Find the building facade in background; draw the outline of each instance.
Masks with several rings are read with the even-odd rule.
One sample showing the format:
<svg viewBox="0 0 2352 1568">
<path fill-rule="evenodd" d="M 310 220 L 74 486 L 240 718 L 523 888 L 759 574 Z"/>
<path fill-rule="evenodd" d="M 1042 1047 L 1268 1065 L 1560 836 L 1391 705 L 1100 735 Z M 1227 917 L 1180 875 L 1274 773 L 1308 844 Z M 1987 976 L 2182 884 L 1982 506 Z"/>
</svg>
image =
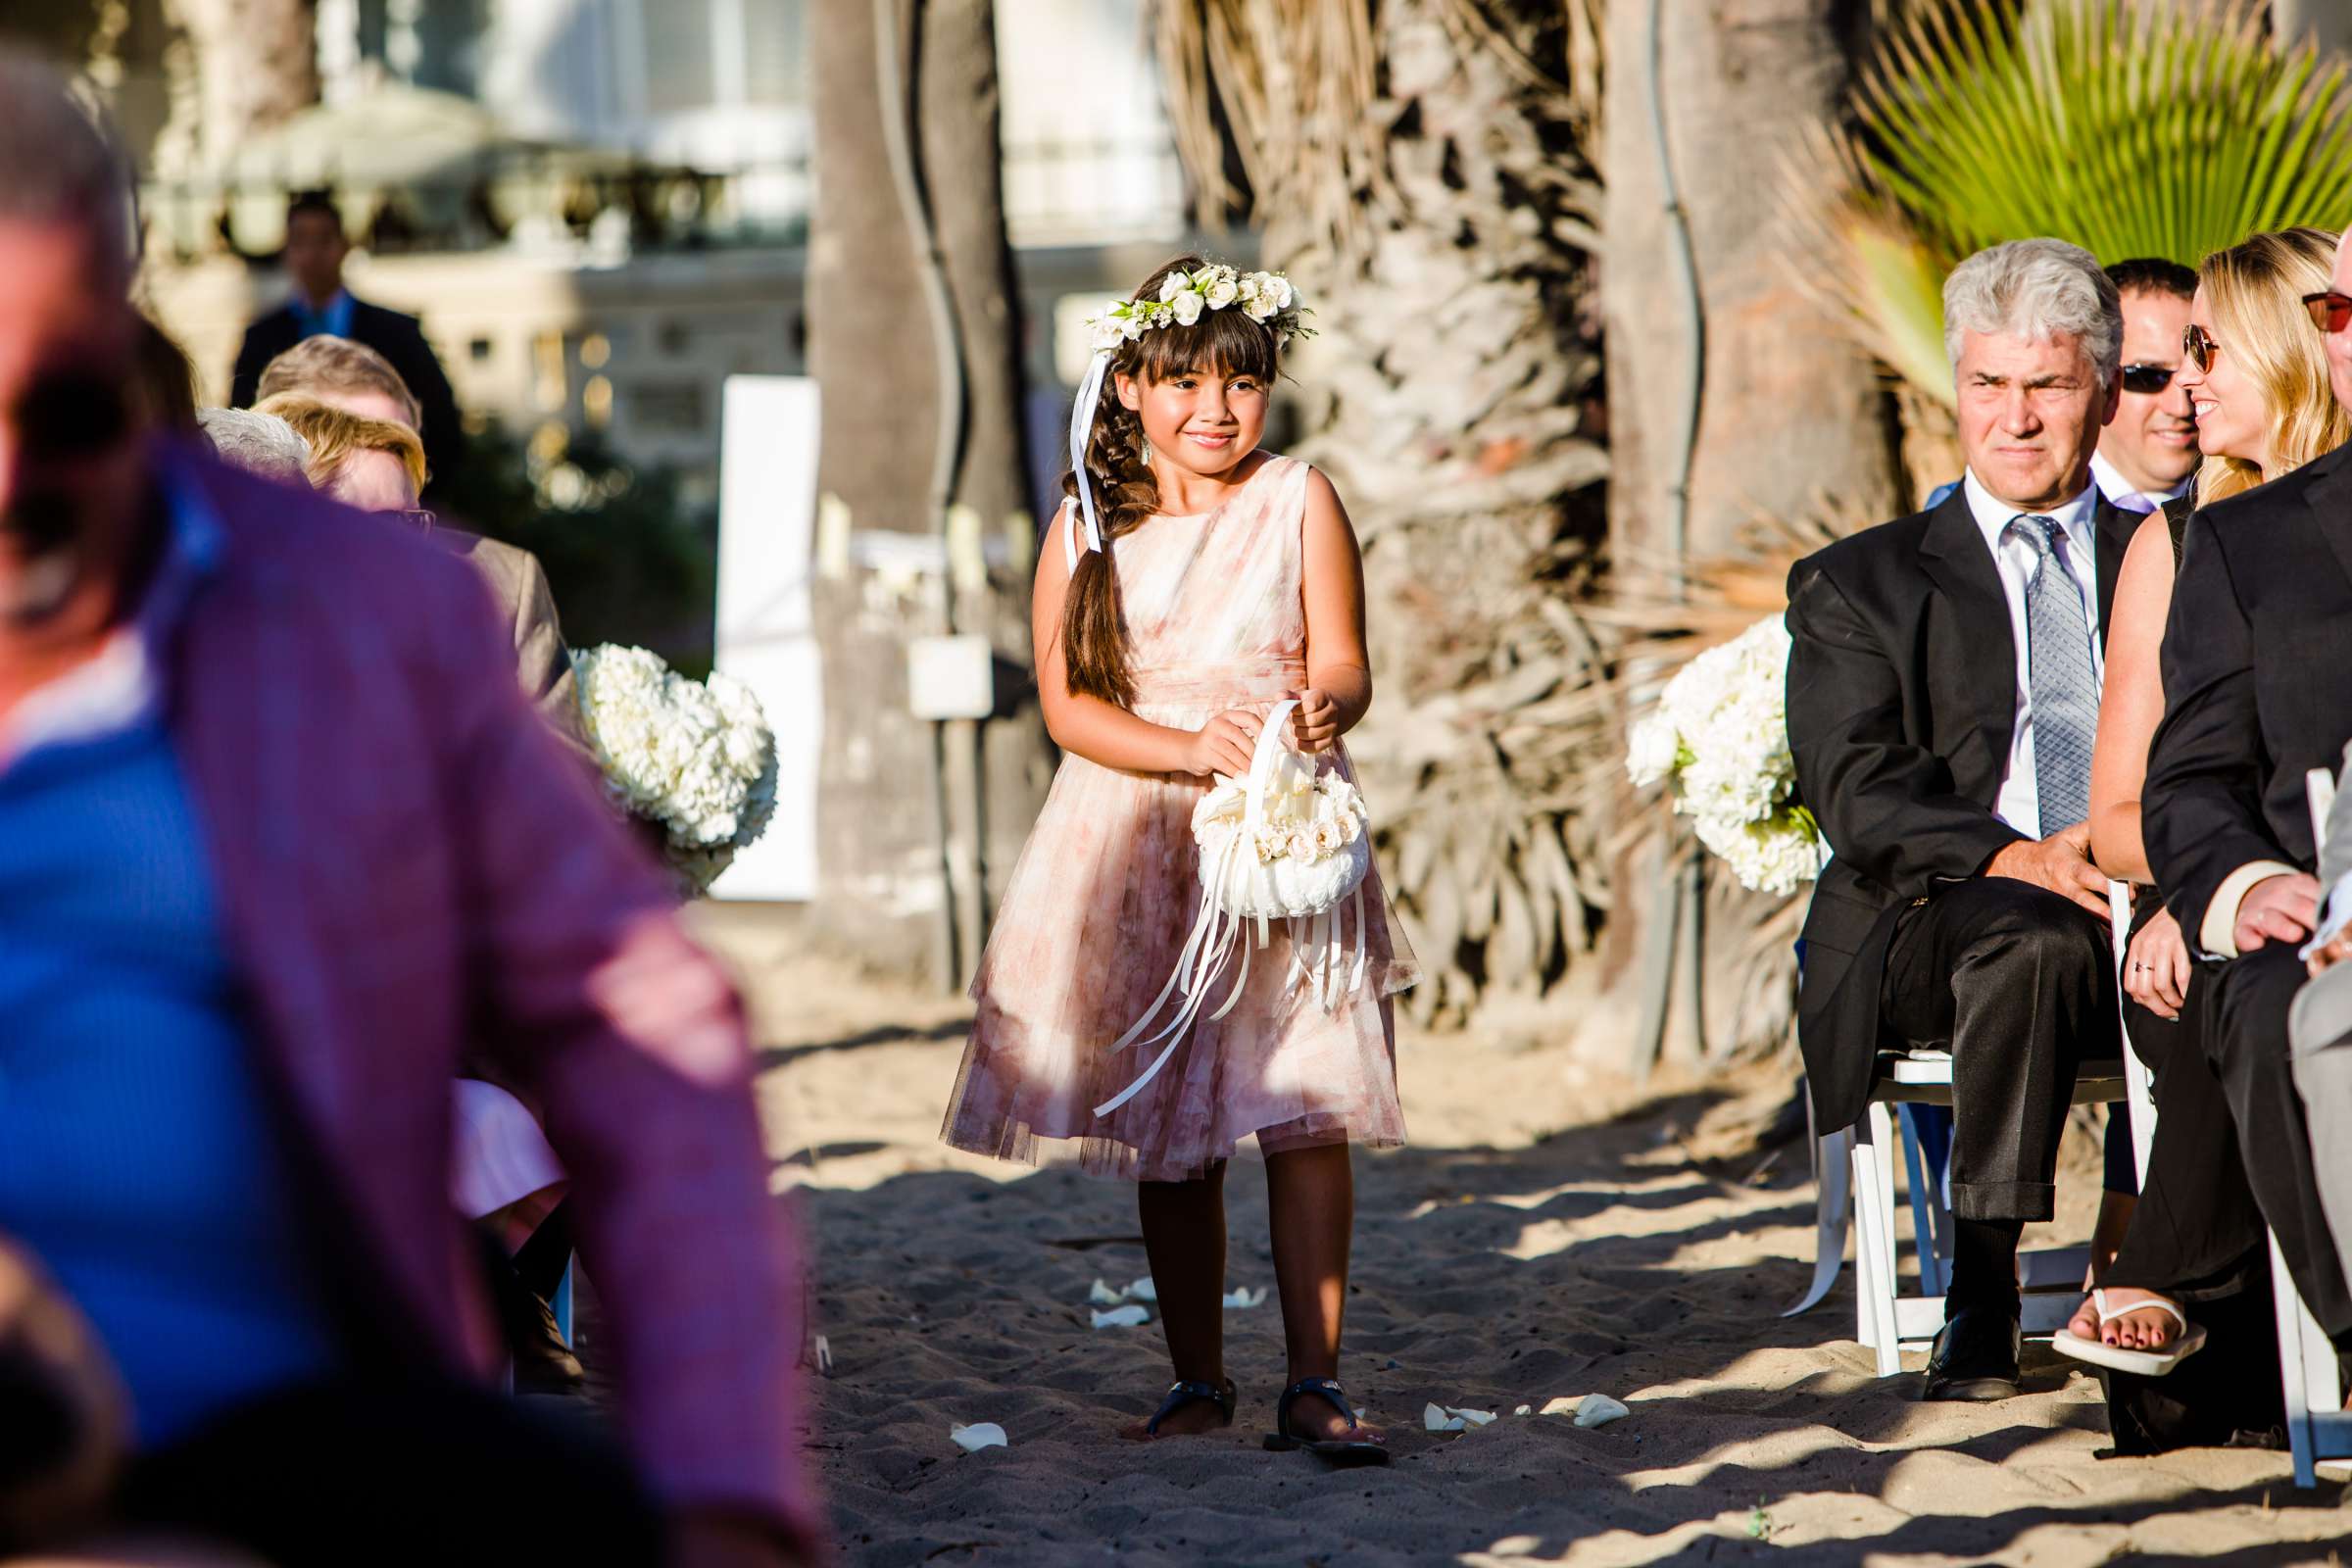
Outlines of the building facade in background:
<svg viewBox="0 0 2352 1568">
<path fill-rule="evenodd" d="M 359 245 L 348 270 L 354 293 L 419 316 L 471 420 L 497 419 L 546 452 L 592 433 L 633 464 L 675 466 L 694 500 L 716 495 L 721 385 L 730 373 L 800 373 L 807 329 L 801 307 L 810 192 L 805 0 L 318 0 L 319 105 L 210 166 L 147 182 L 152 306 L 196 358 L 212 397 L 221 397 L 243 322 L 284 295 L 274 264 L 287 191 L 318 185 L 335 190 Z M 1127 288 L 1184 239 L 1183 192 L 1137 0 L 1021 0 L 998 6 L 1007 217 L 1032 327 L 1026 368 L 1041 408 L 1066 393 L 1085 361 L 1076 321 L 1103 293 Z"/>
</svg>

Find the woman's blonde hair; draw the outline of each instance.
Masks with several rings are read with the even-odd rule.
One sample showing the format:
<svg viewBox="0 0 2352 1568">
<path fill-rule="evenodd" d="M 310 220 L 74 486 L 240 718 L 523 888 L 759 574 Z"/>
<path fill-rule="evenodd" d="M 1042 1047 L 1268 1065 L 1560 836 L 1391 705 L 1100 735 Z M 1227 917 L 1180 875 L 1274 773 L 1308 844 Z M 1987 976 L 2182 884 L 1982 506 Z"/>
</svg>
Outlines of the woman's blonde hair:
<svg viewBox="0 0 2352 1568">
<path fill-rule="evenodd" d="M 2329 288 L 2338 235 L 2330 231 L 2307 226 L 2258 234 L 2205 258 L 2197 273 L 2221 355 L 2229 356 L 2260 394 L 2272 433 L 2270 469 L 2263 470 L 2240 459 L 2207 456 L 2198 472 L 2195 497 L 2200 508 L 2282 475 L 2352 439 L 2352 416 L 2332 395 L 2323 342 L 2300 296 Z"/>
<path fill-rule="evenodd" d="M 295 393 L 281 393 L 258 402 L 254 411 L 283 418 L 308 444 L 311 454 L 307 473 L 315 488 L 326 492 L 345 462 L 357 451 L 380 451 L 390 453 L 400 461 L 415 489 L 421 492 L 427 476 L 422 446 L 414 430 L 390 421 L 364 417 Z"/>
</svg>

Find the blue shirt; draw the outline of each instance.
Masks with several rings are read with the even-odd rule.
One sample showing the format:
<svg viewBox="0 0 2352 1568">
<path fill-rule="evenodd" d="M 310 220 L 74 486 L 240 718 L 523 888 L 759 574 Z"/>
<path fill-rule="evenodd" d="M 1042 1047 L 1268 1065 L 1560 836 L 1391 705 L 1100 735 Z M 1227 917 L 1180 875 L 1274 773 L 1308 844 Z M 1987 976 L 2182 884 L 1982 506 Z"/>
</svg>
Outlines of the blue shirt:
<svg viewBox="0 0 2352 1568">
<path fill-rule="evenodd" d="M 258 1072 L 198 818 L 161 716 L 158 653 L 216 546 L 209 519 L 187 499 L 178 499 L 168 556 L 137 617 L 98 660 L 26 699 L 0 733 L 0 1231 L 28 1246 L 88 1316 L 126 1381 L 144 1446 L 168 1442 L 237 1401 L 330 1372 L 340 1359 L 332 1322 L 305 1254 L 285 1148 Z"/>
<path fill-rule="evenodd" d="M 349 338 L 354 312 L 354 301 L 347 291 L 339 289 L 324 307 L 315 308 L 298 293 L 290 299 L 289 305 L 303 337 L 321 334 Z"/>
</svg>

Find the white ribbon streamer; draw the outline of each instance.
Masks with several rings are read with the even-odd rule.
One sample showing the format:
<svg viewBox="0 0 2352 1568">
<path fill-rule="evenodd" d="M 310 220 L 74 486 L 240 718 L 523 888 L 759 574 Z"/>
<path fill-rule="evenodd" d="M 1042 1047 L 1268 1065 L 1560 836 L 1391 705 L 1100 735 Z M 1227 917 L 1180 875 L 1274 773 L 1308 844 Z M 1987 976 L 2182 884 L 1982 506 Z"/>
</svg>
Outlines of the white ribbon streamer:
<svg viewBox="0 0 2352 1568">
<path fill-rule="evenodd" d="M 1069 434 L 1071 464 L 1078 491 L 1079 514 L 1071 519 L 1072 525 L 1064 534 L 1067 564 L 1074 573 L 1079 557 L 1075 536 L 1077 523 L 1083 519 L 1087 550 L 1100 552 L 1104 549 L 1085 455 L 1098 406 L 1110 362 L 1109 353 L 1098 353 L 1093 359 L 1079 388 L 1072 410 Z"/>
</svg>

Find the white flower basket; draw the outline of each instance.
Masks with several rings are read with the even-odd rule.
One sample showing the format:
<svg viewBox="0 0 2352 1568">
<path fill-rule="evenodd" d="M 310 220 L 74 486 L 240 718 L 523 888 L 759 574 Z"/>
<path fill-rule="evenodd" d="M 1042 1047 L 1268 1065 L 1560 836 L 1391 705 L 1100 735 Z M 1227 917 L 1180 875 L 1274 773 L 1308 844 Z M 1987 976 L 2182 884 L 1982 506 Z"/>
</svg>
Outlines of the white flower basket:
<svg viewBox="0 0 2352 1568">
<path fill-rule="evenodd" d="M 1362 887 L 1371 867 L 1369 811 L 1354 785 L 1336 773 L 1318 777 L 1312 760 L 1288 748 L 1283 739 L 1296 702 L 1277 704 L 1264 720 L 1247 779 L 1223 778 L 1196 807 L 1191 826 L 1199 848 L 1201 910 L 1173 974 L 1145 1015 L 1111 1049 L 1114 1054 L 1138 1043 L 1167 1043 L 1143 1075 L 1095 1111 L 1106 1116 L 1145 1087 L 1169 1060 L 1237 950 L 1243 960 L 1225 1001 L 1208 1018 L 1223 1018 L 1238 1002 L 1249 975 L 1251 951 L 1267 946 L 1273 920 L 1286 921 L 1293 948 L 1286 988 L 1307 983 L 1326 1008 L 1361 989 L 1369 959 Z M 1179 1005 L 1172 1021 L 1147 1039 L 1144 1033 L 1173 1000 Z M 1352 911 L 1357 945 L 1352 965 L 1347 963 L 1346 917 Z"/>
</svg>

